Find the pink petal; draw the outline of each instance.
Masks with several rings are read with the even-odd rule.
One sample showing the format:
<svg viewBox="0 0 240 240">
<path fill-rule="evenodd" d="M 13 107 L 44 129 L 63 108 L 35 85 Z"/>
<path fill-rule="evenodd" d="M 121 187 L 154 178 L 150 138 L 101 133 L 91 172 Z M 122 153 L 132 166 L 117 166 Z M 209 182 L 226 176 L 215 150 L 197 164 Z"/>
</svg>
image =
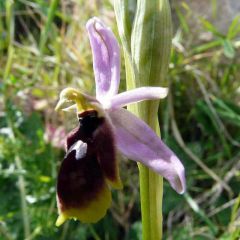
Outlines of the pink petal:
<svg viewBox="0 0 240 240">
<path fill-rule="evenodd" d="M 91 46 L 92 50 L 93 60 L 93 65 L 95 77 L 96 87 L 96 96 L 99 101 L 109 96 L 110 97 L 116 94 L 118 91 L 120 76 L 120 52 L 119 48 L 118 43 L 112 31 L 101 22 L 98 18 L 94 17 L 88 21 L 86 26 L 88 31 Z"/>
<path fill-rule="evenodd" d="M 112 97 L 111 102 L 111 108 L 117 108 L 125 106 L 129 104 L 139 102 L 145 100 L 151 100 L 164 98 L 167 96 L 168 90 L 167 88 L 157 87 L 140 87 L 142 88 L 138 88 L 121 93 Z"/>
<path fill-rule="evenodd" d="M 153 131 L 148 125 L 131 113 L 124 109 L 118 109 L 113 111 L 109 111 L 109 115 L 115 128 L 115 135 L 118 149 L 127 157 L 132 160 L 140 162 L 150 168 L 154 171 L 158 173 L 167 179 L 172 187 L 179 193 L 183 193 L 186 189 L 185 176 L 185 171 L 183 166 L 181 162 L 177 157 L 161 140 Z"/>
</svg>

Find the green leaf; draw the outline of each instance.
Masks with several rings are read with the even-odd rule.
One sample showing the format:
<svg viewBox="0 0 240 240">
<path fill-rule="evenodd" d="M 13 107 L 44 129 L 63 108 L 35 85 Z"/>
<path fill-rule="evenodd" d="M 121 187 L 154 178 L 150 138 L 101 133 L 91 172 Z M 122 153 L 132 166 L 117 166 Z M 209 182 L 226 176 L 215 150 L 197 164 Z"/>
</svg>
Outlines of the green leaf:
<svg viewBox="0 0 240 240">
<path fill-rule="evenodd" d="M 239 126 L 240 128 L 240 115 L 238 111 L 237 113 L 237 110 L 240 111 L 240 108 L 237 106 L 236 105 L 232 106 L 222 100 L 218 98 L 213 97 L 213 101 L 215 106 L 215 108 L 218 114 L 226 121 L 230 123 L 235 126 Z"/>
<path fill-rule="evenodd" d="M 240 16 L 236 16 L 233 20 L 228 30 L 227 37 L 229 39 L 233 39 L 240 31 Z"/>
<path fill-rule="evenodd" d="M 216 36 L 223 38 L 224 36 L 224 35 L 220 33 L 214 25 L 207 20 L 203 18 L 200 18 L 200 20 L 204 28 L 215 35 Z"/>
<path fill-rule="evenodd" d="M 190 29 L 189 31 L 189 27 L 187 21 L 185 17 L 177 7 L 176 8 L 176 13 L 180 22 L 180 24 L 182 28 L 185 33 L 189 33 Z"/>
<path fill-rule="evenodd" d="M 235 50 L 233 44 L 227 39 L 223 40 L 223 44 L 222 42 L 223 46 L 224 54 L 226 57 L 231 59 L 235 57 Z"/>
<path fill-rule="evenodd" d="M 130 228 L 127 238 L 127 240 L 140 240 L 142 235 L 142 225 L 140 221 L 136 221 L 138 222 L 133 223 Z"/>
<path fill-rule="evenodd" d="M 218 39 L 219 40 L 215 40 L 205 44 L 203 44 L 194 48 L 193 47 L 193 52 L 196 53 L 200 53 L 216 47 L 221 46 L 222 42 L 222 41 Z"/>
<path fill-rule="evenodd" d="M 114 6 L 116 17 L 118 28 L 119 33 L 123 46 L 126 50 L 129 55 L 131 54 L 131 48 L 130 50 L 131 40 L 131 36 L 132 26 L 129 5 L 129 1 L 127 0 L 118 0 L 114 1 Z"/>
</svg>

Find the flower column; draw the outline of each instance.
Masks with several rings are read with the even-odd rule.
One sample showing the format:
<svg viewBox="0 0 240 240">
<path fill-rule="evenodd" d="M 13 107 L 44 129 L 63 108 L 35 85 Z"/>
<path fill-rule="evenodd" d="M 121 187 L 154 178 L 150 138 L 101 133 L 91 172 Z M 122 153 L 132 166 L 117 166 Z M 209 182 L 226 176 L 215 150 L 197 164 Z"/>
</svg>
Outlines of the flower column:
<svg viewBox="0 0 240 240">
<path fill-rule="evenodd" d="M 131 18 L 128 11 L 128 0 L 115 0 L 115 9 L 119 32 L 123 44 L 124 50 L 126 71 L 127 83 L 127 88 L 130 89 L 143 86 L 158 86 L 163 84 L 168 68 L 170 58 L 172 31 L 171 13 L 168 0 L 138 0 L 133 23 L 131 22 Z M 142 216 L 143 240 L 153 240 L 162 239 L 162 205 L 163 183 L 162 177 L 153 172 L 141 164 L 139 164 L 140 182 L 141 206 Z M 160 131 L 157 117 L 158 113 L 159 101 L 150 101 L 137 104 L 127 108 L 142 119 L 160 135 Z"/>
</svg>

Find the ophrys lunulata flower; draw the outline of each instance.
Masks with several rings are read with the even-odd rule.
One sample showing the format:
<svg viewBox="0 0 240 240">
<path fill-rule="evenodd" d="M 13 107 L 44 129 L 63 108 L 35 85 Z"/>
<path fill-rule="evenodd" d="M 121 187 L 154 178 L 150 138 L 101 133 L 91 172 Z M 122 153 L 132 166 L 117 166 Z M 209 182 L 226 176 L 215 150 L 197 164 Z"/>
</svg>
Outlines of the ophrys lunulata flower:
<svg viewBox="0 0 240 240">
<path fill-rule="evenodd" d="M 173 188 L 179 193 L 185 192 L 185 179 L 184 168 L 177 156 L 170 150 L 152 130 L 148 125 L 125 109 L 123 107 L 128 104 L 145 100 L 152 100 L 166 97 L 168 89 L 159 87 L 143 87 L 117 94 L 119 85 L 120 60 L 119 47 L 117 42 L 111 30 L 104 25 L 99 19 L 93 18 L 88 21 L 87 25 L 93 56 L 93 62 L 96 86 L 96 98 L 72 88 L 68 88 L 63 90 L 60 95 L 60 99 L 56 108 L 60 110 L 66 102 L 74 102 L 73 107 L 77 109 L 79 125 L 67 138 L 67 152 L 59 171 L 57 190 L 58 206 L 60 214 L 56 224 L 60 225 L 68 218 L 73 218 L 78 219 L 83 222 L 95 222 L 104 216 L 111 203 L 110 187 L 121 188 L 121 183 L 119 176 L 116 155 L 117 150 L 130 159 L 144 164 L 167 179 Z"/>
</svg>

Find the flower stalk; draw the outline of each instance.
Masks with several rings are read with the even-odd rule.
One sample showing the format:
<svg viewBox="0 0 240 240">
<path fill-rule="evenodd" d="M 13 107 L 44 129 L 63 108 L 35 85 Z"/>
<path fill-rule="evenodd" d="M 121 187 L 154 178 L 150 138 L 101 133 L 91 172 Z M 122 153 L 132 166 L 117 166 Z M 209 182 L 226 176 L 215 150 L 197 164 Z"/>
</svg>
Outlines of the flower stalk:
<svg viewBox="0 0 240 240">
<path fill-rule="evenodd" d="M 170 6 L 168 0 L 154 0 L 150 1 L 144 0 L 138 0 L 135 13 L 133 24 L 129 21 L 130 18 L 128 10 L 129 1 L 125 1 L 115 0 L 115 9 L 120 36 L 124 48 L 127 88 L 130 89 L 143 86 L 158 86 L 163 84 L 167 73 L 171 49 L 172 27 Z M 145 166 L 139 163 L 140 190 L 141 198 L 142 225 L 143 231 L 143 240 L 151 240 L 162 239 L 162 207 L 163 181 L 162 177 L 158 175 Z M 129 110 L 143 120 L 160 136 L 160 130 L 157 117 L 159 102 L 154 100 L 140 103 L 128 107 Z"/>
</svg>

